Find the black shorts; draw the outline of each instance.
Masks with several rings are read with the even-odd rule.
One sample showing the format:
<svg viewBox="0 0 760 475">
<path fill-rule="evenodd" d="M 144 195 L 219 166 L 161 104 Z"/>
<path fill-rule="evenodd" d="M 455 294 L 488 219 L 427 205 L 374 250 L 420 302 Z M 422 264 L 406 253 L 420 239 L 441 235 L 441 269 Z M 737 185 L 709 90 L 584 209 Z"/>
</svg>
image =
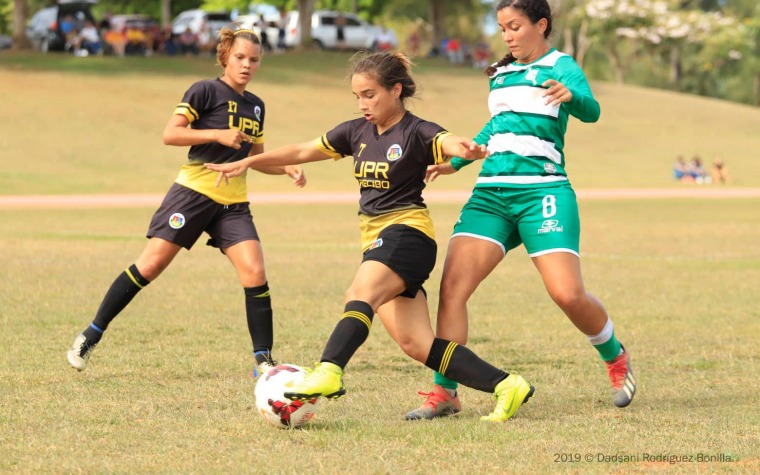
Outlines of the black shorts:
<svg viewBox="0 0 760 475">
<path fill-rule="evenodd" d="M 157 237 L 172 242 L 189 250 L 205 230 L 211 236 L 207 245 L 224 249 L 245 240 L 260 240 L 253 221 L 248 202 L 228 205 L 222 205 L 199 193 L 184 186 L 173 183 L 158 210 L 153 215 L 147 234 L 148 238 Z"/>
<path fill-rule="evenodd" d="M 403 279 L 408 288 L 399 295 L 410 298 L 415 298 L 419 289 L 424 292 L 423 285 L 428 278 L 435 264 L 437 255 L 437 242 L 422 232 L 409 226 L 401 224 L 393 224 L 382 230 L 377 239 L 363 255 L 362 262 L 370 260 L 378 261 L 386 265 Z"/>
</svg>

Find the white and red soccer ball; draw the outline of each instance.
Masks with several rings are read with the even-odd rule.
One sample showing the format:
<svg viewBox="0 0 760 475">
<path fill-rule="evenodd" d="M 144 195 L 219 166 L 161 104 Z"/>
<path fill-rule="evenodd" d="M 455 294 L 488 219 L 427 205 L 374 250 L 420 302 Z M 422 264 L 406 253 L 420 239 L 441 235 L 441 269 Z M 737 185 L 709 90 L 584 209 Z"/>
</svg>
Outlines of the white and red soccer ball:
<svg viewBox="0 0 760 475">
<path fill-rule="evenodd" d="M 307 401 L 293 401 L 284 397 L 284 393 L 302 380 L 306 374 L 304 368 L 291 364 L 279 364 L 260 376 L 256 383 L 254 391 L 256 408 L 263 418 L 269 423 L 280 428 L 297 428 L 309 422 L 314 417 L 318 401 L 317 397 Z"/>
</svg>

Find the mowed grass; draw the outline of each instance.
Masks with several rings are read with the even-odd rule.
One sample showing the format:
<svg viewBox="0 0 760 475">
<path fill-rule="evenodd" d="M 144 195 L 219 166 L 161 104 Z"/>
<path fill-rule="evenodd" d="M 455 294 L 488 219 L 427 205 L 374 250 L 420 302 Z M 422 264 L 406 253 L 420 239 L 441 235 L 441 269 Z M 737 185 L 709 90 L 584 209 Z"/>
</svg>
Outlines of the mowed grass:
<svg viewBox="0 0 760 475">
<path fill-rule="evenodd" d="M 408 423 L 402 415 L 421 401 L 415 390 L 431 386 L 431 372 L 403 355 L 378 322 L 346 370 L 347 397 L 338 401 L 322 401 L 316 419 L 303 430 L 285 431 L 268 426 L 254 409 L 250 346 L 243 313 L 243 296 L 231 266 L 220 253 L 199 243 L 190 253 L 185 252 L 115 320 L 84 373 L 76 373 L 65 362 L 65 351 L 76 334 L 89 322 L 111 280 L 139 254 L 152 209 L 2 210 L 0 310 L 0 473 L 43 473 L 513 473 L 526 470 L 538 473 L 756 473 L 760 470 L 758 394 L 760 315 L 756 301 L 760 270 L 756 199 L 600 200 L 582 201 L 584 274 L 587 288 L 604 302 L 615 321 L 618 335 L 631 351 L 640 388 L 633 405 L 621 411 L 611 405 L 605 369 L 595 352 L 547 297 L 536 272 L 522 249 L 511 253 L 471 300 L 471 348 L 500 367 L 522 374 L 538 388 L 535 397 L 505 424 L 483 424 L 478 418 L 493 408 L 487 394 L 462 388 L 463 412 L 454 418 Z M 355 205 L 254 205 L 253 212 L 263 240 L 275 311 L 276 355 L 282 362 L 312 365 L 342 310 L 343 293 L 359 261 Z M 441 266 L 450 229 L 460 208 L 459 204 L 433 204 L 440 249 L 439 264 L 427 286 L 432 313 L 436 307 Z M 668 462 L 675 456 L 713 457 L 712 463 Z M 613 456 L 636 458 L 625 462 L 604 461 Z"/>
<path fill-rule="evenodd" d="M 1 194 L 120 193 L 164 193 L 186 157 L 187 148 L 163 146 L 161 139 L 163 128 L 186 89 L 195 81 L 216 76 L 220 71 L 211 58 L 79 58 L 63 55 L 4 53 L 0 54 L 0 125 L 0 155 L 5 166 L 0 176 Z M 594 82 L 592 86 L 602 108 L 601 120 L 594 125 L 571 120 L 565 149 L 571 181 L 579 188 L 654 187 L 684 186 L 672 181 L 671 168 L 676 155 L 700 155 L 708 167 L 715 155 L 722 155 L 734 177 L 735 187 L 760 187 L 760 162 L 755 158 L 760 147 L 760 109 L 726 102 L 647 89 Z M 248 88 L 266 101 L 265 139 L 267 148 L 312 140 L 339 123 L 359 115 L 346 75 L 349 53 L 307 52 L 264 57 L 260 71 Z M 488 119 L 486 77 L 469 68 L 452 68 L 439 61 L 420 59 L 414 73 L 420 89 L 420 100 L 409 101 L 411 111 L 460 135 L 475 136 Z M 350 165 L 321 162 L 307 166 L 310 183 L 306 191 L 355 190 Z M 479 164 L 437 183 L 439 189 L 471 189 Z M 249 180 L 254 191 L 282 191 L 287 185 L 283 178 L 257 175 Z"/>
</svg>

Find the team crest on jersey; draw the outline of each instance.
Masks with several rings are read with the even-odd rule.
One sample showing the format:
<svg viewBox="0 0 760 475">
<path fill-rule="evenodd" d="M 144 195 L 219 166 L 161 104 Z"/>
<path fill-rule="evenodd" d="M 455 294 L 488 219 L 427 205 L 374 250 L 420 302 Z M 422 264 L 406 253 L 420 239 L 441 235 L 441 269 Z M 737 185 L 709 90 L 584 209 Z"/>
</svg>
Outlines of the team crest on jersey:
<svg viewBox="0 0 760 475">
<path fill-rule="evenodd" d="M 533 85 L 537 85 L 537 82 L 538 70 L 530 68 L 529 68 L 526 73 L 525 78 L 527 80 L 532 81 Z"/>
<path fill-rule="evenodd" d="M 368 250 L 372 250 L 381 247 L 383 244 L 383 239 L 381 238 L 379 238 L 373 242 L 368 249 Z"/>
<path fill-rule="evenodd" d="M 254 114 L 256 118 L 260 123 L 261 120 L 261 110 L 260 106 L 256 105 L 254 109 Z"/>
<path fill-rule="evenodd" d="M 173 213 L 169 219 L 169 223 L 170 227 L 174 229 L 178 229 L 182 228 L 185 224 L 186 220 L 183 214 L 179 213 Z"/>
<path fill-rule="evenodd" d="M 555 174 L 557 170 L 556 169 L 555 165 L 551 163 L 545 163 L 544 166 L 545 173 L 550 174 Z"/>
<path fill-rule="evenodd" d="M 386 156 L 388 161 L 394 161 L 400 158 L 403 153 L 403 151 L 400 145 L 396 144 L 393 144 L 387 151 Z"/>
</svg>

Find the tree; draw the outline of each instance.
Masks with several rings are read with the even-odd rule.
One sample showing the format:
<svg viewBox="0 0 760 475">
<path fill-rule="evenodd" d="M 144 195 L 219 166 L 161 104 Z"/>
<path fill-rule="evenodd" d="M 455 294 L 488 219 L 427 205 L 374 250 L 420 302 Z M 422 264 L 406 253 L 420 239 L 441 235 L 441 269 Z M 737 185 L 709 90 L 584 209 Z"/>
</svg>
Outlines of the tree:
<svg viewBox="0 0 760 475">
<path fill-rule="evenodd" d="M 26 35 L 25 31 L 27 19 L 27 5 L 26 0 L 14 0 L 13 25 L 13 34 L 12 38 L 13 42 L 13 49 L 18 50 L 23 49 L 27 49 L 31 47 L 30 43 Z"/>
</svg>

